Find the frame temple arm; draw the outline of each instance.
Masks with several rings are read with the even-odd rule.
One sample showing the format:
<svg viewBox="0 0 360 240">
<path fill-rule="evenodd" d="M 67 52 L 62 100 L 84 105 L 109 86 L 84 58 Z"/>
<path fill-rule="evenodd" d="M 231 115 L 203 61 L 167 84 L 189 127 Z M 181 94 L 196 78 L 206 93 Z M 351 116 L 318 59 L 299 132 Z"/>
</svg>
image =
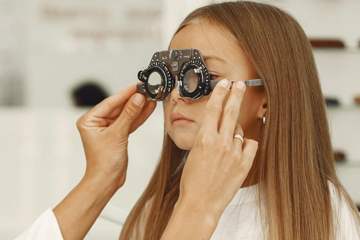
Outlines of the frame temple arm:
<svg viewBox="0 0 360 240">
<path fill-rule="evenodd" d="M 247 80 L 243 82 L 245 83 L 246 87 L 260 86 L 264 85 L 263 84 L 261 79 L 250 79 L 252 80 Z M 222 80 L 213 80 L 215 81 L 210 81 L 210 85 L 212 91 L 213 90 L 218 82 Z M 231 83 L 232 85 L 234 81 L 230 81 Z"/>
</svg>

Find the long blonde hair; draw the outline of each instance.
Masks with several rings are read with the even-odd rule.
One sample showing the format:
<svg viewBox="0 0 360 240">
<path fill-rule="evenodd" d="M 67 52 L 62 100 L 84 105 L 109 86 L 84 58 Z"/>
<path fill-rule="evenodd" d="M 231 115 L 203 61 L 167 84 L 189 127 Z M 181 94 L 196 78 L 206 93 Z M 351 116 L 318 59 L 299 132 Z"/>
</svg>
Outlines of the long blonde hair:
<svg viewBox="0 0 360 240">
<path fill-rule="evenodd" d="M 217 25 L 229 32 L 237 39 L 239 45 L 248 57 L 264 84 L 268 99 L 266 116 L 268 122 L 262 127 L 259 142 L 259 149 L 252 167 L 244 184 L 259 183 L 259 189 L 265 189 L 267 222 L 269 239 L 295 240 L 312 239 L 336 239 L 337 220 L 332 207 L 328 182 L 332 183 L 338 196 L 342 196 L 346 203 L 350 208 L 355 221 L 360 227 L 360 220 L 357 209 L 346 191 L 337 178 L 327 119 L 326 108 L 319 81 L 312 50 L 306 35 L 300 25 L 290 15 L 272 5 L 243 1 L 239 2 L 227 2 L 208 5 L 195 10 L 187 16 L 175 33 L 197 20 L 204 20 Z M 120 236 L 120 240 L 139 239 L 144 236 L 149 240 L 160 239 L 171 216 L 174 206 L 178 199 L 180 179 L 188 152 L 178 148 L 169 136 L 165 129 L 162 153 L 155 171 L 146 189 L 128 216 Z"/>
</svg>

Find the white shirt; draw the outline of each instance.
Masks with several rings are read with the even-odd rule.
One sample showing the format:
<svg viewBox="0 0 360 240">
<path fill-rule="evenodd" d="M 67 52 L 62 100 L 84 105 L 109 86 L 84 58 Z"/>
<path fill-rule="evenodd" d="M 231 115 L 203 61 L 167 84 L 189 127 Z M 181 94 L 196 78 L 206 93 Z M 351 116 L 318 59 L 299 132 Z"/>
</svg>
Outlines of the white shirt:
<svg viewBox="0 0 360 240">
<path fill-rule="evenodd" d="M 210 240 L 253 240 L 264 239 L 263 236 L 267 236 L 268 229 L 265 226 L 265 234 L 263 231 L 261 225 L 260 210 L 258 206 L 258 202 L 259 198 L 258 193 L 258 185 L 254 185 L 249 187 L 239 189 L 235 196 L 225 209 L 213 234 Z M 357 226 L 355 220 L 351 215 L 351 211 L 344 199 L 340 204 L 339 199 L 336 195 L 334 185 L 328 180 L 329 185 L 332 205 L 334 206 L 335 218 L 338 217 L 339 223 L 339 231 L 336 238 L 338 240 L 360 240 L 360 237 L 357 232 L 360 226 Z M 262 194 L 260 204 L 265 218 L 266 214 L 265 204 L 266 196 Z"/>
<path fill-rule="evenodd" d="M 258 185 L 254 185 L 249 187 L 239 189 L 235 196 L 225 209 L 213 234 L 210 240 L 254 240 L 261 239 L 263 235 L 267 235 L 267 232 L 263 233 L 261 225 L 260 213 L 258 205 Z M 61 232 L 55 216 L 50 208 L 40 216 L 33 225 L 17 238 L 14 240 L 63 240 Z M 336 239 L 339 240 L 360 240 L 356 230 L 360 226 L 356 226 L 355 220 L 351 217 L 351 211 L 344 201 L 340 205 L 339 200 L 334 193 L 334 186 L 329 182 L 332 203 L 338 213 L 339 214 L 334 215 L 339 217 L 339 233 Z M 262 196 L 261 201 L 262 207 L 265 204 L 266 196 Z"/>
<path fill-rule="evenodd" d="M 230 240 L 234 239 L 238 240 L 243 239 L 264 239 L 260 238 L 265 234 L 262 231 L 260 215 L 258 204 L 259 197 L 257 192 L 258 190 L 258 185 L 253 185 L 253 186 L 242 188 L 240 188 L 232 200 L 228 205 L 219 220 L 217 227 L 212 235 L 211 240 Z M 264 207 L 266 197 L 265 195 L 261 195 L 261 203 Z"/>
</svg>

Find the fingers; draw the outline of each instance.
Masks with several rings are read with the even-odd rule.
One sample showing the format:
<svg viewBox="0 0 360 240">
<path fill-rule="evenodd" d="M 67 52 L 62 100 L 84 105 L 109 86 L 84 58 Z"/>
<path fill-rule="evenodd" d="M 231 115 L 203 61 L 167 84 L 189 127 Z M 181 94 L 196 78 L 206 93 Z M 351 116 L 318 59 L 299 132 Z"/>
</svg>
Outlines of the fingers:
<svg viewBox="0 0 360 240">
<path fill-rule="evenodd" d="M 149 101 L 144 107 L 138 118 L 135 120 L 130 129 L 129 133 L 131 133 L 133 132 L 144 123 L 153 112 L 155 110 L 157 103 L 154 101 Z"/>
<path fill-rule="evenodd" d="M 85 115 L 90 116 L 92 116 L 100 118 L 105 118 L 109 116 L 112 112 L 117 110 L 117 108 L 122 108 L 123 106 L 130 97 L 137 91 L 137 86 L 136 88 L 137 83 L 134 83 L 129 86 L 121 91 L 107 98 L 95 106 L 95 107 L 88 111 Z"/>
<path fill-rule="evenodd" d="M 238 150 L 241 154 L 242 152 L 243 143 L 240 139 L 233 137 L 234 139 L 233 138 L 235 149 Z M 243 138 L 244 134 L 244 133 L 239 123 L 237 123 L 235 128 L 234 135 L 236 134 L 240 134 Z"/>
<path fill-rule="evenodd" d="M 244 139 L 244 142 L 242 148 L 242 157 L 241 159 L 242 163 L 241 165 L 246 167 L 249 169 L 250 169 L 253 163 L 253 161 L 256 155 L 258 147 L 258 142 L 254 140 L 250 139 Z"/>
<path fill-rule="evenodd" d="M 229 97 L 224 108 L 224 110 L 220 127 L 219 132 L 225 137 L 229 137 L 233 136 L 234 133 L 239 133 L 243 136 L 242 130 L 240 126 L 237 126 L 237 131 L 235 131 L 235 130 L 239 116 L 241 104 L 246 87 L 243 81 L 236 81 L 238 82 L 234 82 L 230 91 Z"/>
<path fill-rule="evenodd" d="M 137 119 L 140 115 L 142 111 L 145 102 L 145 98 L 142 94 L 138 93 L 134 94 L 125 105 L 120 115 L 117 119 L 112 126 L 116 132 L 121 131 L 121 133 L 128 134 L 130 133 L 130 129 L 132 125 Z"/>
<path fill-rule="evenodd" d="M 126 104 L 122 104 L 121 106 L 117 108 L 112 112 L 109 114 L 107 118 L 110 119 L 116 120 L 119 116 L 123 109 L 125 105 Z M 147 105 L 151 103 L 152 102 L 154 101 L 145 101 L 144 110 L 147 106 Z"/>
<path fill-rule="evenodd" d="M 221 116 L 223 102 L 227 94 L 228 90 L 230 86 L 230 83 L 227 79 L 223 79 L 216 85 L 214 90 L 213 90 L 209 100 L 207 103 L 202 122 L 201 126 L 201 130 L 204 131 L 211 131 L 216 130 L 217 132 L 218 127 L 218 123 Z"/>
</svg>

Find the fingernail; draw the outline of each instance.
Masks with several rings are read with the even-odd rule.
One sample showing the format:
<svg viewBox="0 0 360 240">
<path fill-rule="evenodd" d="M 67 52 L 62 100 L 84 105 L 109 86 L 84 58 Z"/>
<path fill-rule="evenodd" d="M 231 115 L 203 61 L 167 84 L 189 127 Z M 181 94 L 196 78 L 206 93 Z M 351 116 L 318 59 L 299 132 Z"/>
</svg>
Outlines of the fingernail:
<svg viewBox="0 0 360 240">
<path fill-rule="evenodd" d="M 137 106 L 141 106 L 143 104 L 144 100 L 144 99 L 140 94 L 136 94 L 134 98 L 133 97 L 133 101 Z"/>
<path fill-rule="evenodd" d="M 245 85 L 243 81 L 239 81 L 236 83 L 236 87 L 239 89 L 245 89 L 246 86 Z"/>
<path fill-rule="evenodd" d="M 226 79 L 224 79 L 220 81 L 220 86 L 221 86 L 225 88 L 229 85 L 229 81 Z"/>
</svg>

